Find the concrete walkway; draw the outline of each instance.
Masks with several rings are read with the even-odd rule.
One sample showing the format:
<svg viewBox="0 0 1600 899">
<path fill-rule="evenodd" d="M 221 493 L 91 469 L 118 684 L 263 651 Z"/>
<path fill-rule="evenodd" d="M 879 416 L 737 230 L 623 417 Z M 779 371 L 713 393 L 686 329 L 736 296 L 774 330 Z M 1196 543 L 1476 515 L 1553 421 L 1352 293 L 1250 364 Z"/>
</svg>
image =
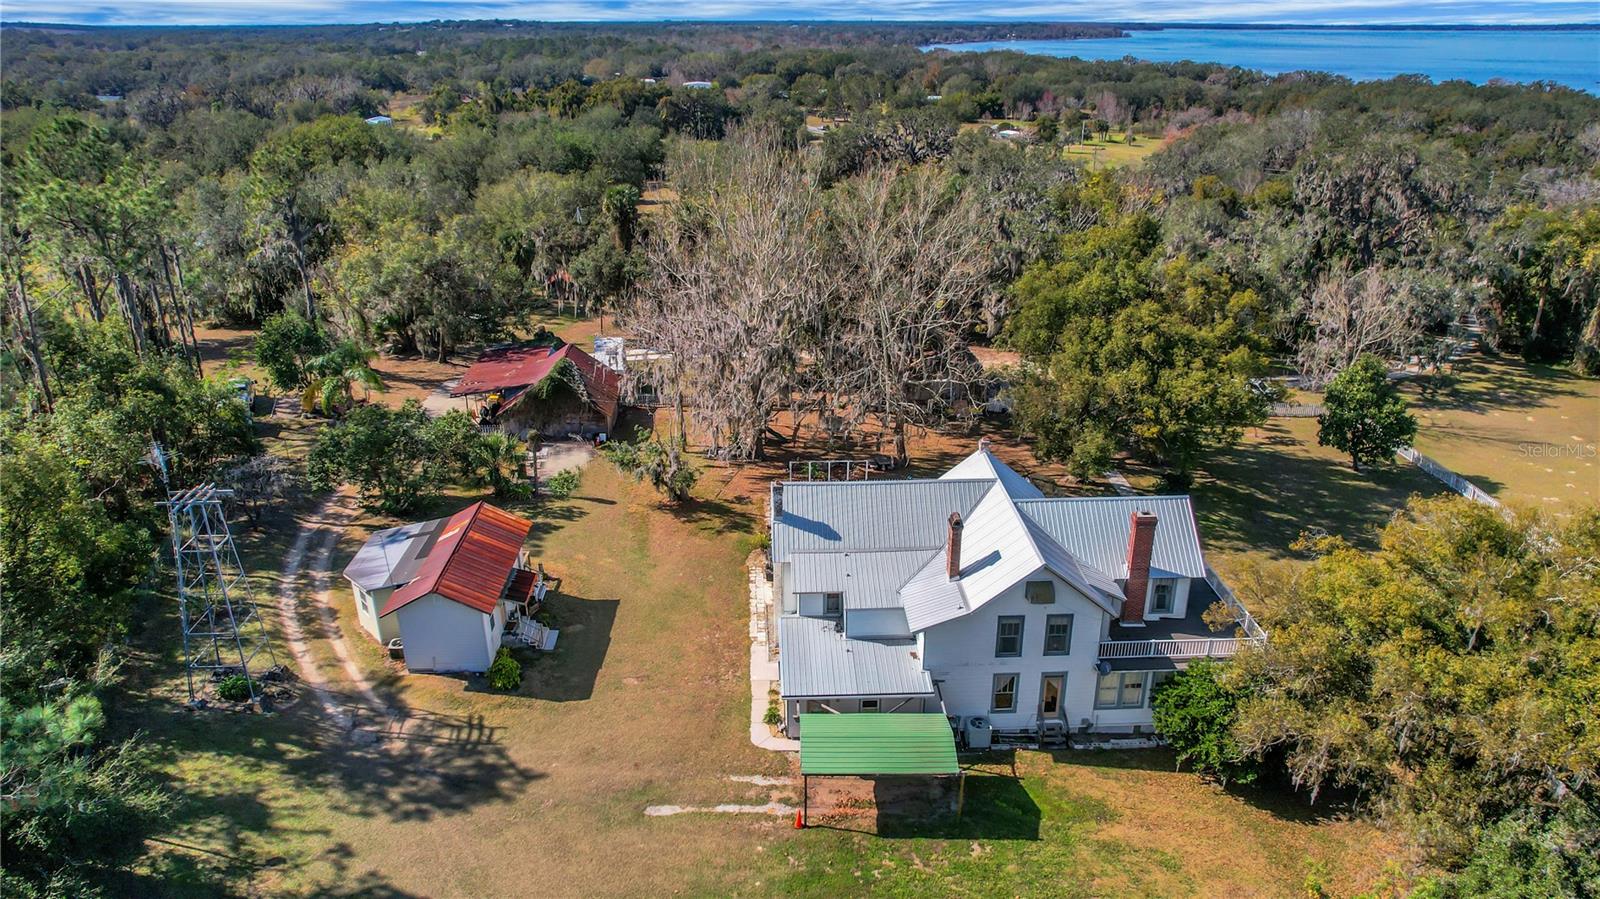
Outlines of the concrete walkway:
<svg viewBox="0 0 1600 899">
<path fill-rule="evenodd" d="M 770 651 L 770 642 L 773 636 L 767 631 L 768 611 L 773 602 L 772 587 L 761 568 L 753 566 L 749 570 L 751 647 L 750 652 L 751 710 L 750 738 L 753 745 L 765 750 L 794 752 L 800 749 L 800 741 L 773 735 L 764 719 L 768 705 L 769 690 L 778 684 L 778 666 Z"/>
</svg>

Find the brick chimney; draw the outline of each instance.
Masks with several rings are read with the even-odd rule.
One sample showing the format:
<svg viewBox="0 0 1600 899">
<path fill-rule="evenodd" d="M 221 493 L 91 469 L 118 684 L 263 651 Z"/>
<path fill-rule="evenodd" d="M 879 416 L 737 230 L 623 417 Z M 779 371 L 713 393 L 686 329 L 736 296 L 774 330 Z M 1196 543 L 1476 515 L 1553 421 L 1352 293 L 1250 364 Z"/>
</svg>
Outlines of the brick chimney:
<svg viewBox="0 0 1600 899">
<path fill-rule="evenodd" d="M 1127 556 L 1128 573 L 1124 586 L 1124 598 L 1120 619 L 1121 624 L 1143 624 L 1146 598 L 1148 590 L 1151 561 L 1158 519 L 1154 513 L 1137 511 L 1132 514 Z"/>
<path fill-rule="evenodd" d="M 963 523 L 959 513 L 952 512 L 949 519 L 946 559 L 946 564 L 948 578 L 953 581 L 959 579 L 961 574 L 961 542 Z"/>
</svg>

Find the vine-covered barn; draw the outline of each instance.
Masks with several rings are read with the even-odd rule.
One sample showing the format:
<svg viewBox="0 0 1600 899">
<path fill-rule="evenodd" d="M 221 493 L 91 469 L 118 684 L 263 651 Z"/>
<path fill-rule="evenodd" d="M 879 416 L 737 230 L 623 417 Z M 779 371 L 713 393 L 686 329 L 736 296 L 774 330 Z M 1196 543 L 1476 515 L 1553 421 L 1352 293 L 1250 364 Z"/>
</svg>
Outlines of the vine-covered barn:
<svg viewBox="0 0 1600 899">
<path fill-rule="evenodd" d="M 477 414 L 480 422 L 522 435 L 535 434 L 552 437 L 576 435 L 588 438 L 613 431 L 620 408 L 619 375 L 573 344 L 536 341 L 492 347 L 484 351 L 452 390 L 452 396 L 483 398 Z"/>
</svg>

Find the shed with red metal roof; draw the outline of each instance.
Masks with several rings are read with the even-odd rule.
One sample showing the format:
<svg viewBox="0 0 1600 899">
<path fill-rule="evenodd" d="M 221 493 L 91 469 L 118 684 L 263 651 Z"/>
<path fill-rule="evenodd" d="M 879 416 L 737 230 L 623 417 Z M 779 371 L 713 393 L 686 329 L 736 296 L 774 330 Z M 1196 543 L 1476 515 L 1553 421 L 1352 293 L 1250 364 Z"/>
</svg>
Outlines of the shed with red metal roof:
<svg viewBox="0 0 1600 899">
<path fill-rule="evenodd" d="M 356 591 L 358 606 L 382 597 L 382 609 L 375 609 L 381 628 L 367 627 L 377 635 L 396 631 L 401 640 L 407 668 L 412 671 L 485 672 L 496 654 L 511 606 L 526 604 L 507 592 L 524 572 L 522 549 L 532 522 L 485 502 L 478 502 L 447 518 L 375 534 L 346 570 Z M 363 559 L 376 544 L 382 552 L 402 560 L 386 573 L 377 572 L 377 563 L 363 565 Z M 392 547 L 397 532 L 412 542 L 403 547 Z"/>
</svg>

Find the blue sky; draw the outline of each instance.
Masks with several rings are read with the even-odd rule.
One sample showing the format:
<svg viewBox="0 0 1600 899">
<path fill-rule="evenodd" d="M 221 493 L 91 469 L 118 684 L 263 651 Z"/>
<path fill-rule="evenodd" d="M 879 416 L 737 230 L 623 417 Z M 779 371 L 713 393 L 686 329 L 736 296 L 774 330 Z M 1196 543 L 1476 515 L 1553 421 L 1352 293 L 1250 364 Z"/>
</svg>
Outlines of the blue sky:
<svg viewBox="0 0 1600 899">
<path fill-rule="evenodd" d="M 749 0 L 700 0 L 696 2 L 652 0 L 557 0 L 553 2 L 520 2 L 516 0 L 474 0 L 458 3 L 423 0 L 159 0 L 113 3 L 102 0 L 6 0 L 0 13 L 5 20 L 92 24 L 242 24 L 352 23 L 494 18 L 558 20 L 627 20 L 692 19 L 738 20 L 805 19 L 862 20 L 1239 22 L 1315 24 L 1473 23 L 1483 24 L 1600 22 L 1600 4 L 1592 0 L 1530 0 L 1526 2 L 1486 2 L 1482 0 L 1437 0 L 1419 3 L 1382 0 L 1234 0 L 1200 5 L 1190 0 L 1103 0 L 1064 3 L 1027 0 L 1000 3 L 965 0 L 848 0 L 841 2 L 762 3 Z"/>
</svg>

